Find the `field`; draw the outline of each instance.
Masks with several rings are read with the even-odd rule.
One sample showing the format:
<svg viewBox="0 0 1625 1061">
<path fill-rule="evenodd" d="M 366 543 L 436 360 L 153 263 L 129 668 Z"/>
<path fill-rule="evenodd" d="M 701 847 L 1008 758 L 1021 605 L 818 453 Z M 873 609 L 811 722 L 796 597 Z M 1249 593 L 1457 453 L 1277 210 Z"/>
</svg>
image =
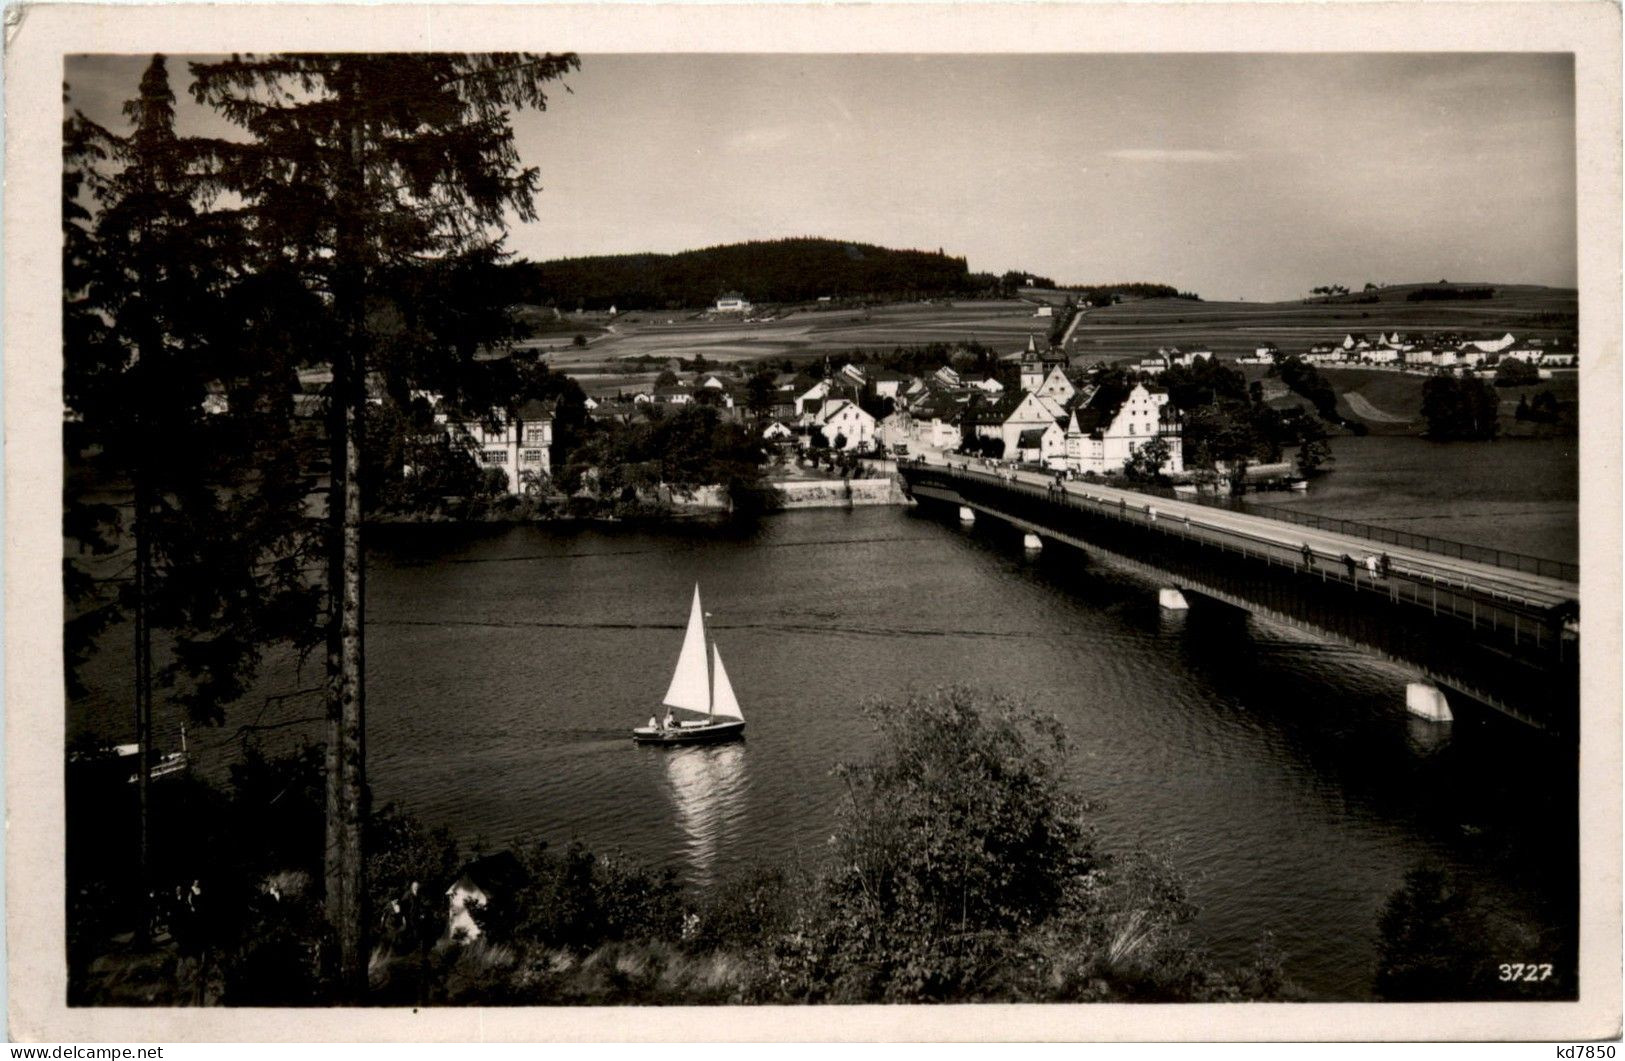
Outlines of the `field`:
<svg viewBox="0 0 1625 1061">
<path fill-rule="evenodd" d="M 1260 343 L 1273 342 L 1288 352 L 1300 351 L 1321 340 L 1340 340 L 1349 332 L 1404 331 L 1455 331 L 1469 334 L 1515 332 L 1519 337 L 1573 335 L 1578 304 L 1574 289 L 1499 285 L 1492 300 L 1408 302 L 1407 295 L 1425 284 L 1383 289 L 1376 302 L 1353 301 L 1359 296 L 1308 303 L 1214 303 L 1172 299 L 1142 301 L 1089 310 L 1075 332 L 1069 353 L 1086 363 L 1143 354 L 1160 345 L 1206 345 L 1222 358 L 1249 355 Z"/>
<path fill-rule="evenodd" d="M 1030 335 L 1044 343 L 1054 319 L 1036 316 L 1032 302 L 1012 300 L 896 304 L 866 309 L 794 309 L 770 321 L 747 322 L 694 311 L 634 311 L 611 318 L 605 314 L 567 314 L 525 344 L 553 366 L 578 378 L 590 394 L 601 395 L 650 383 L 660 367 L 635 363 L 638 358 L 691 359 L 698 355 L 718 364 L 761 360 L 802 362 L 861 348 L 879 351 L 902 345 L 977 341 L 1008 355 L 1024 348 Z M 1353 332 L 1401 331 L 1414 332 L 1451 331 L 1473 335 L 1512 332 L 1523 338 L 1573 335 L 1577 316 L 1577 293 L 1571 289 L 1499 285 L 1494 299 L 1409 302 L 1407 295 L 1422 285 L 1408 285 L 1376 293 L 1308 302 L 1258 303 L 1155 299 L 1085 310 L 1067 348 L 1078 365 L 1142 355 L 1164 345 L 1210 347 L 1221 359 L 1250 355 L 1259 344 L 1271 341 L 1290 353 Z M 1420 382 L 1379 373 L 1347 373 L 1361 381 L 1348 384 L 1375 410 L 1404 422 L 1419 399 L 1391 409 L 1380 380 L 1394 380 L 1419 392 Z M 1373 428 L 1406 429 L 1403 422 L 1387 421 L 1373 415 Z M 572 344 L 576 333 L 588 339 L 584 348 Z"/>
<path fill-rule="evenodd" d="M 1043 343 L 1053 320 L 1034 316 L 1035 306 L 1015 300 L 896 305 L 869 309 L 797 310 L 771 321 L 752 323 L 688 312 L 631 312 L 610 320 L 603 314 L 566 315 L 581 327 L 527 341 L 520 347 L 537 351 L 550 365 L 577 377 L 589 393 L 602 394 L 646 384 L 659 370 L 628 362 L 641 357 L 693 359 L 697 354 L 719 364 L 767 359 L 805 361 L 858 348 L 877 350 L 935 342 L 955 343 L 977 341 L 1007 354 L 1025 348 L 1029 335 Z M 575 330 L 589 336 L 587 347 L 572 345 Z"/>
</svg>

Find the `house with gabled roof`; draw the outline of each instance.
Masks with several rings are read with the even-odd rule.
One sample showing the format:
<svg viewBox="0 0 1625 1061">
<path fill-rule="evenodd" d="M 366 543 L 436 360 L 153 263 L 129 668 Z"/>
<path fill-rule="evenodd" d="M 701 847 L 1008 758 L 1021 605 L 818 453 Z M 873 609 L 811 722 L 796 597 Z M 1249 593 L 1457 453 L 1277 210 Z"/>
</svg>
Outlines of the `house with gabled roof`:
<svg viewBox="0 0 1625 1061">
<path fill-rule="evenodd" d="M 1033 392 L 1007 395 L 995 405 L 995 409 L 1002 417 L 997 429 L 997 436 L 1002 440 L 1005 454 L 1013 456 L 1017 450 L 1022 432 L 1034 428 L 1043 428 L 1062 419 L 1066 414 L 1066 404 Z"/>
<path fill-rule="evenodd" d="M 1008 394 L 993 398 L 973 394 L 965 406 L 959 420 L 962 444 L 968 448 L 980 439 L 1004 439 L 1004 429 L 1006 421 L 1027 396 L 1023 394 Z"/>
<path fill-rule="evenodd" d="M 1159 353 L 1153 353 L 1137 360 L 1132 367 L 1133 371 L 1146 375 L 1154 376 L 1159 375 L 1169 367 L 1168 357 Z"/>
<path fill-rule="evenodd" d="M 903 373 L 881 368 L 871 371 L 866 375 L 872 385 L 876 396 L 897 399 L 902 395 L 904 387 L 913 382 L 913 378 Z"/>
<path fill-rule="evenodd" d="M 842 398 L 834 398 L 820 402 L 817 409 L 807 414 L 804 419 L 809 430 L 821 430 L 830 447 L 849 450 L 870 448 L 875 441 L 876 419 L 855 402 Z"/>
<path fill-rule="evenodd" d="M 1066 448 L 1066 432 L 1057 421 L 1052 420 L 1040 427 L 1025 428 L 1019 432 L 1014 448 L 1006 451 L 1006 455 L 1016 460 L 1030 463 L 1047 464 L 1053 459 L 1064 459 Z"/>
<path fill-rule="evenodd" d="M 1498 353 L 1516 344 L 1517 340 L 1512 333 L 1508 332 L 1499 337 L 1480 338 L 1471 340 L 1467 344 L 1484 353 Z"/>
<path fill-rule="evenodd" d="M 1078 390 L 1060 366 L 1055 366 L 1033 393 L 1039 397 L 1055 403 L 1063 411 L 1073 400 Z"/>
<path fill-rule="evenodd" d="M 946 392 L 938 392 L 919 402 L 914 403 L 909 410 L 915 433 L 925 444 L 935 448 L 941 448 L 951 446 L 961 439 L 960 421 L 967 403 Z"/>
<path fill-rule="evenodd" d="M 818 381 L 796 395 L 793 400 L 794 410 L 796 416 L 806 415 L 808 403 L 813 402 L 821 402 L 830 395 L 833 386 L 827 381 Z"/>
<path fill-rule="evenodd" d="M 1120 472 L 1138 448 L 1159 437 L 1169 446 L 1169 458 L 1163 469 L 1166 474 L 1183 472 L 1182 442 L 1177 414 L 1169 404 L 1169 396 L 1164 388 L 1137 382 L 1127 389 L 1120 386 L 1098 387 L 1070 411 L 1065 434 L 1065 458 L 1068 469 L 1080 473 L 1093 472 L 1099 474 Z"/>
</svg>

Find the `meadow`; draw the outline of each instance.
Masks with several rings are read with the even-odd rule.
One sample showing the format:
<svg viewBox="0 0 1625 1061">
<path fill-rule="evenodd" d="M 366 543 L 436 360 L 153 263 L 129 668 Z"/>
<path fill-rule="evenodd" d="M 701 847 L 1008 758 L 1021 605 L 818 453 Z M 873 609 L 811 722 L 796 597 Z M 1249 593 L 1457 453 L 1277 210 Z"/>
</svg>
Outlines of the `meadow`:
<svg viewBox="0 0 1625 1061">
<path fill-rule="evenodd" d="M 860 348 L 878 351 L 933 342 L 979 342 L 1008 355 L 1024 349 L 1030 335 L 1043 344 L 1054 320 L 1036 316 L 1032 301 L 1008 300 L 892 304 L 866 308 L 795 307 L 768 321 L 716 317 L 700 311 L 634 311 L 611 318 L 606 314 L 569 314 L 523 346 L 537 351 L 553 367 L 578 377 L 590 394 L 601 395 L 650 383 L 659 369 L 631 362 L 642 357 L 690 359 L 698 355 L 718 364 L 764 360 L 804 362 Z M 1225 360 L 1251 355 L 1259 345 L 1271 341 L 1287 352 L 1300 352 L 1319 341 L 1339 341 L 1348 333 L 1451 331 L 1473 336 L 1512 332 L 1521 338 L 1573 335 L 1579 305 L 1575 290 L 1499 284 L 1492 299 L 1411 301 L 1411 293 L 1439 285 L 1402 285 L 1371 293 L 1308 301 L 1261 303 L 1150 299 L 1085 310 L 1066 350 L 1076 366 L 1141 356 L 1161 346 L 1206 347 Z M 1387 375 L 1350 373 L 1360 378 L 1338 388 L 1358 390 L 1374 408 L 1404 418 L 1420 401 L 1407 398 L 1398 410 L 1384 404 Z M 585 346 L 573 345 L 576 333 L 588 340 Z"/>
</svg>

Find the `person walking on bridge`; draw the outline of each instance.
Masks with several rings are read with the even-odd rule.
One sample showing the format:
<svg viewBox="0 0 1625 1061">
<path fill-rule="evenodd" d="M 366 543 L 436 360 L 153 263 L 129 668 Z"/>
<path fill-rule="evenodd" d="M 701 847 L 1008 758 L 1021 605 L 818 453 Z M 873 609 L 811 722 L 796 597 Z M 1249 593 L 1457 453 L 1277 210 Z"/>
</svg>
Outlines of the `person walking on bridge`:
<svg viewBox="0 0 1625 1061">
<path fill-rule="evenodd" d="M 1354 558 L 1350 555 L 1346 553 L 1341 558 L 1347 570 L 1349 579 L 1352 581 L 1356 580 L 1357 574 L 1357 564 Z"/>
<path fill-rule="evenodd" d="M 1312 571 L 1314 566 L 1314 554 L 1309 544 L 1306 541 L 1302 546 L 1301 552 L 1303 560 L 1303 566 L 1306 571 Z"/>
</svg>

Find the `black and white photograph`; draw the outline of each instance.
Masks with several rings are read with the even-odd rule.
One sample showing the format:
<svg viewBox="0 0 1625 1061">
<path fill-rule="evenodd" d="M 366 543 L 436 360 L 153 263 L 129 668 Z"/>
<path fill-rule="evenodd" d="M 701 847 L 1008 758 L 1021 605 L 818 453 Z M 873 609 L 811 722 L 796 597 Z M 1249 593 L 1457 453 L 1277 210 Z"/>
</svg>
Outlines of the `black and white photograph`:
<svg viewBox="0 0 1625 1061">
<path fill-rule="evenodd" d="M 1449 1039 L 1619 1035 L 1619 10 L 1555 4 L 1545 39 L 1466 12 L 1467 43 L 1344 29 L 1251 45 L 1241 28 L 1197 49 L 1171 27 L 1160 47 L 1139 11 L 1120 38 L 1069 35 L 1097 15 L 1040 6 L 986 12 L 1004 36 L 819 36 L 857 15 L 751 9 L 529 11 L 480 36 L 244 31 L 94 32 L 42 59 L 25 20 L 18 41 L 54 82 L 31 101 L 60 137 L 30 146 L 32 242 L 7 254 L 42 300 L 28 308 L 32 443 L 12 446 L 19 348 L 8 342 L 8 513 L 38 518 L 35 601 L 7 595 L 8 675 L 39 683 L 7 760 L 12 815 L 25 783 L 59 810 L 8 835 L 13 1037 L 129 1038 L 152 1015 L 198 1014 L 212 1039 L 349 1039 L 343 1024 L 289 1022 L 265 1011 L 506 1012 L 505 1038 L 549 1038 L 548 1013 L 625 1014 L 648 1038 L 703 1038 L 778 1007 L 885 1006 L 898 1017 L 1031 1002 L 1072 1019 L 1034 1037 L 1090 1039 L 1089 1013 L 1177 1014 L 1197 1002 L 1284 1020 L 1363 1002 L 1339 1038 L 1380 1038 L 1388 1015 L 1439 1016 Z M 1615 40 L 1598 52 L 1569 44 L 1592 20 Z M 633 21 L 668 16 L 675 45 Z M 61 1017 L 20 1019 L 25 994 Z M 848 1036 L 890 1039 L 884 1015 Z"/>
</svg>

